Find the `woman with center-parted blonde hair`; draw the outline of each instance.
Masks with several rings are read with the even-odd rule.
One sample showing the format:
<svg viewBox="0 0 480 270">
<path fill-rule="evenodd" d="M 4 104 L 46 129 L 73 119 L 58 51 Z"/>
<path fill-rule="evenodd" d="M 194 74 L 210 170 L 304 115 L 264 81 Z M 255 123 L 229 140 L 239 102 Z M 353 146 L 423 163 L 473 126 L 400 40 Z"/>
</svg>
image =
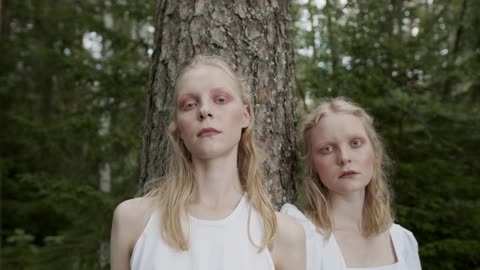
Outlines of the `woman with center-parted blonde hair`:
<svg viewBox="0 0 480 270">
<path fill-rule="evenodd" d="M 173 118 L 168 130 L 168 163 L 165 178 L 149 183 L 147 193 L 144 197 L 128 200 L 120 204 L 114 212 L 111 241 L 111 269 L 305 269 L 305 236 L 302 228 L 287 216 L 274 211 L 263 185 L 264 178 L 254 141 L 254 120 L 253 111 L 246 87 L 227 61 L 217 56 L 196 56 L 183 66 L 176 81 L 173 108 Z"/>
<path fill-rule="evenodd" d="M 303 119 L 302 134 L 306 152 L 304 178 L 304 188 L 306 204 L 305 216 L 294 206 L 290 204 L 284 205 L 281 211 L 293 217 L 303 225 L 307 235 L 307 269 L 376 269 L 380 270 L 395 269 L 421 269 L 417 243 L 412 233 L 397 224 L 393 224 L 393 216 L 390 205 L 392 200 L 385 172 L 388 166 L 388 160 L 381 140 L 374 128 L 372 118 L 365 110 L 346 98 L 339 97 L 322 99 L 313 111 Z"/>
</svg>

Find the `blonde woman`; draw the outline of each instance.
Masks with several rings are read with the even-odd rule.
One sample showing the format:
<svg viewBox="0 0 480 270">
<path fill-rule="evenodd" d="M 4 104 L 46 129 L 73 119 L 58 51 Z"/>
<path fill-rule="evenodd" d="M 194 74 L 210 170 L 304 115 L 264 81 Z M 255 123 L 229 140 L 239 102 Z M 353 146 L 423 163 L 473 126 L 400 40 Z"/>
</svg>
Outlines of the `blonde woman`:
<svg viewBox="0 0 480 270">
<path fill-rule="evenodd" d="M 256 152 L 253 135 L 254 130 L 253 111 L 246 88 L 229 64 L 222 58 L 215 56 L 196 56 L 180 72 L 176 82 L 173 109 L 173 119 L 168 130 L 168 169 L 162 183 L 152 189 L 146 196 L 125 201 L 118 206 L 114 213 L 111 237 L 111 269 L 174 269 L 178 270 L 195 269 L 203 270 L 238 269 L 305 269 L 305 235 L 302 227 L 285 215 L 275 212 L 263 186 L 263 175 Z"/>
<path fill-rule="evenodd" d="M 302 130 L 303 139 L 306 149 L 304 184 L 306 203 L 305 216 L 295 206 L 288 204 L 284 205 L 281 211 L 292 216 L 304 226 L 307 236 L 307 270 L 320 269 L 371 269 L 382 270 L 405 269 L 413 270 L 421 269 L 418 253 L 418 245 L 412 233 L 399 225 L 393 223 L 393 215 L 390 207 L 391 196 L 385 173 L 386 157 L 382 143 L 373 126 L 373 119 L 362 108 L 345 98 L 322 99 L 320 104 L 308 115 L 304 118 Z"/>
</svg>

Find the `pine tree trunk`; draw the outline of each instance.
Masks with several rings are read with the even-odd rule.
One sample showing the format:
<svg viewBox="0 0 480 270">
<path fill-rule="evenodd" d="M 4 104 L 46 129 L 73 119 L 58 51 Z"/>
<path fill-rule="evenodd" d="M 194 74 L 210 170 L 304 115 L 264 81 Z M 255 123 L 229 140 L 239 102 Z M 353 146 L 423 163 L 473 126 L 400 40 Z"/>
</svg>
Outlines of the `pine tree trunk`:
<svg viewBox="0 0 480 270">
<path fill-rule="evenodd" d="M 223 1 L 201 0 L 197 1 L 183 0 L 160 0 L 157 7 L 155 42 L 148 95 L 144 137 L 144 144 L 141 158 L 140 187 L 148 180 L 163 175 L 163 167 L 165 161 L 166 131 L 170 115 L 169 107 L 172 101 L 173 85 L 180 63 L 196 54 L 220 54 L 240 68 L 244 77 L 248 80 L 255 106 L 256 122 L 256 135 L 267 158 L 265 165 L 267 177 L 267 185 L 275 205 L 294 200 L 296 195 L 295 174 L 296 155 L 295 122 L 293 33 L 291 26 L 291 15 L 288 1 L 253 1 L 240 0 L 232 1 Z"/>
</svg>

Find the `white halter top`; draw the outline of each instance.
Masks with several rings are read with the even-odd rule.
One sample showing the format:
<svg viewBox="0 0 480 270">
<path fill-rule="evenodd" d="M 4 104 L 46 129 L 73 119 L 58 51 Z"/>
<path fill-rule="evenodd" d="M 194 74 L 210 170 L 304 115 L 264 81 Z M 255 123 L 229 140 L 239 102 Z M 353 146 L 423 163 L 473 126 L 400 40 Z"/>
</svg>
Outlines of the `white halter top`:
<svg viewBox="0 0 480 270">
<path fill-rule="evenodd" d="M 232 270 L 257 269 L 274 270 L 274 265 L 268 247 L 259 253 L 259 248 L 250 242 L 248 227 L 248 219 L 250 204 L 246 194 L 240 201 L 232 213 L 224 219 L 218 220 L 202 220 L 189 216 L 188 221 L 183 223 L 189 230 L 188 234 L 190 247 L 187 251 L 179 251 L 169 246 L 161 236 L 160 223 L 160 210 L 154 211 L 134 248 L 130 261 L 131 270 L 158 270 L 162 269 L 191 270 L 220 270 L 227 269 Z M 250 223 L 250 236 L 256 245 L 260 245 L 264 234 L 263 222 L 258 212 L 252 207 Z"/>
</svg>

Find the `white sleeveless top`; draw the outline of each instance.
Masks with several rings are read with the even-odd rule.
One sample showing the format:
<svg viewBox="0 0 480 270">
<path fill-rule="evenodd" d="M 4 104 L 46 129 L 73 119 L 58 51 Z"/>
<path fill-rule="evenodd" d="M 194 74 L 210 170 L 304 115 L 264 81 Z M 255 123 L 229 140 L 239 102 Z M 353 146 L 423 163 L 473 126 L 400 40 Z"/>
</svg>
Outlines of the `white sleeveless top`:
<svg viewBox="0 0 480 270">
<path fill-rule="evenodd" d="M 281 212 L 290 216 L 303 226 L 306 234 L 307 266 L 307 270 L 318 270 L 322 269 L 335 270 L 421 270 L 421 266 L 418 253 L 418 245 L 416 240 L 412 233 L 404 228 L 397 224 L 393 224 L 389 230 L 397 260 L 395 264 L 377 267 L 363 268 L 347 268 L 344 258 L 333 234 L 326 238 L 318 232 L 315 226 L 310 220 L 293 205 L 286 204 L 281 208 Z"/>
<path fill-rule="evenodd" d="M 160 227 L 160 210 L 154 211 L 145 228 L 134 247 L 130 261 L 130 270 L 158 270 L 162 269 L 189 270 L 221 270 L 225 269 L 234 270 L 246 269 L 259 270 L 274 270 L 274 265 L 268 248 L 263 249 L 259 254 L 259 248 L 250 241 L 248 227 L 248 216 L 251 207 L 250 236 L 257 246 L 261 243 L 264 233 L 263 222 L 259 214 L 250 204 L 245 194 L 232 213 L 224 219 L 218 220 L 202 220 L 189 216 L 189 222 L 182 223 L 188 228 L 189 249 L 185 251 L 179 251 L 169 246 L 162 237 Z"/>
</svg>

